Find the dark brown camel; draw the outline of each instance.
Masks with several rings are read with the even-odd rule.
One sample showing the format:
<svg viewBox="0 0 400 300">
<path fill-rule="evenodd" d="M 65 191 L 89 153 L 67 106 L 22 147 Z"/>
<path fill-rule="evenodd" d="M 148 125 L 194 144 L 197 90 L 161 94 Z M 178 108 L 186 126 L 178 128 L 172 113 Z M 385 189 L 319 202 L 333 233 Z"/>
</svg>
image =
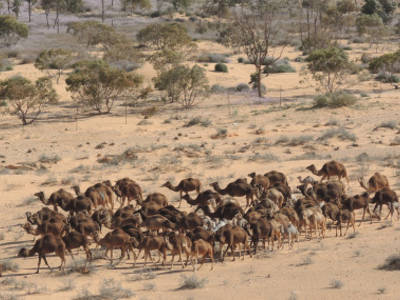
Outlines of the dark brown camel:
<svg viewBox="0 0 400 300">
<path fill-rule="evenodd" d="M 185 199 L 189 205 L 194 206 L 198 206 L 209 205 L 210 203 L 215 206 L 216 203 L 220 203 L 222 201 L 218 193 L 214 192 L 210 190 L 207 190 L 202 192 L 198 195 L 196 199 L 192 199 L 189 194 L 184 195 L 182 199 Z"/>
<path fill-rule="evenodd" d="M 228 184 L 225 188 L 224 190 L 220 188 L 218 183 L 216 182 L 210 184 L 214 189 L 217 192 L 222 195 L 229 195 L 232 197 L 241 197 L 245 196 L 246 198 L 246 207 L 250 206 L 250 202 L 253 203 L 254 201 L 254 196 L 256 193 L 256 189 L 246 182 L 237 180 Z"/>
<path fill-rule="evenodd" d="M 191 178 L 187 178 L 182 180 L 181 180 L 177 186 L 173 186 L 170 181 L 168 181 L 161 186 L 165 187 L 173 191 L 181 193 L 180 194 L 180 201 L 178 207 L 178 209 L 181 205 L 183 193 L 187 194 L 188 196 L 188 192 L 192 191 L 196 191 L 198 195 L 199 193 L 200 195 L 201 183 L 199 179 Z"/>
</svg>

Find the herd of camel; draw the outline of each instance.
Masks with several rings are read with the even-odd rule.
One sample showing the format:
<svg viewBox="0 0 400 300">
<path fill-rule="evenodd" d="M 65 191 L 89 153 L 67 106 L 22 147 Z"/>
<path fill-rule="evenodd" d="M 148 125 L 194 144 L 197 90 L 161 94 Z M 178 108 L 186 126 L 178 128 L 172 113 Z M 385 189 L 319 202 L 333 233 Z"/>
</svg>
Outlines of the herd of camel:
<svg viewBox="0 0 400 300">
<path fill-rule="evenodd" d="M 308 240 L 314 237 L 324 238 L 328 220 L 336 227 L 336 236 L 342 236 L 342 224 L 347 224 L 345 236 L 350 225 L 355 232 L 355 210 L 363 209 L 363 214 L 359 226 L 368 212 L 371 222 L 374 217 L 380 219 L 382 207 L 386 205 L 392 218 L 395 210 L 399 214 L 399 204 L 397 195 L 390 187 L 386 176 L 375 172 L 366 185 L 361 178 L 360 184 L 366 191 L 362 193 L 350 196 L 345 193 L 346 189 L 342 179 L 350 180 L 343 164 L 335 161 L 329 161 L 319 170 L 313 165 L 306 168 L 320 178 L 319 182 L 309 175 L 305 178 L 298 177 L 300 182 L 294 194 L 288 184 L 286 175 L 277 171 L 270 171 L 263 175 L 252 173 L 248 175 L 250 179 L 240 178 L 230 183 L 223 190 L 216 182 L 209 185 L 214 189 L 202 190 L 200 180 L 193 178 L 183 179 L 176 187 L 168 181 L 161 186 L 180 193 L 178 208 L 168 202 L 167 197 L 161 193 L 153 193 L 144 198 L 139 184 L 128 178 L 119 179 L 114 185 L 109 181 L 95 184 L 82 193 L 77 185 L 73 187 L 75 195 L 63 189 L 59 189 L 46 199 L 45 194 L 41 192 L 35 194 L 45 206 L 35 213 L 26 212 L 27 223 L 23 225 L 23 229 L 34 236 L 35 242 L 30 250 L 23 248 L 18 252 L 18 257 L 39 256 L 36 274 L 39 273 L 42 258 L 51 271 L 46 258 L 46 254 L 55 253 L 61 260 L 60 270 L 64 269 L 66 252 L 74 259 L 72 250 L 83 247 L 88 263 L 93 259 L 90 244 L 95 244 L 105 250 L 104 258 L 113 261 L 113 250 L 120 249 L 121 253 L 120 261 L 127 255 L 129 260 L 132 252 L 135 265 L 140 253 L 144 252 L 144 267 L 149 259 L 154 263 L 151 251 L 157 251 L 162 264 L 166 263 L 167 252 L 171 254 L 171 269 L 176 255 L 184 268 L 190 263 L 195 271 L 198 258 L 202 259 L 199 269 L 207 258 L 211 261 L 211 270 L 217 253 L 222 261 L 229 250 L 233 261 L 239 247 L 239 257 L 256 253 L 260 242 L 265 250 L 267 242 L 269 250 L 280 249 L 287 243 L 290 249 L 303 233 Z M 190 213 L 179 210 L 183 199 L 193 208 Z M 246 207 L 243 208 L 239 201 L 242 197 L 246 199 Z M 197 192 L 197 197 L 193 199 L 188 192 Z M 115 208 L 116 200 L 120 202 L 119 208 Z M 369 204 L 375 204 L 371 213 Z M 186 255 L 186 263 L 182 260 Z"/>
</svg>

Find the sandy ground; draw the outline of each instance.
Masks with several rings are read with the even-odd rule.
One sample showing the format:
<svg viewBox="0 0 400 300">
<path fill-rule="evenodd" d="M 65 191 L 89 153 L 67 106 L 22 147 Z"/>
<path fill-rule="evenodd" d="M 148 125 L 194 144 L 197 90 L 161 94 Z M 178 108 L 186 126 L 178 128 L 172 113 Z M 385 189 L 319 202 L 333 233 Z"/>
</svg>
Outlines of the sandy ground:
<svg viewBox="0 0 400 300">
<path fill-rule="evenodd" d="M 159 106 L 156 114 L 145 121 L 139 112 L 149 106 L 140 106 L 130 110 L 125 125 L 124 108 L 117 106 L 111 116 L 80 116 L 77 123 L 70 108 L 70 99 L 62 84 L 55 87 L 61 96 L 61 103 L 48 109 L 38 122 L 23 129 L 15 118 L 4 116 L 0 121 L 0 189 L 2 197 L 0 215 L 0 260 L 10 259 L 19 265 L 19 271 L 5 273 L 0 281 L 0 299 L 13 295 L 27 299 L 71 299 L 83 296 L 86 290 L 93 294 L 98 294 L 104 279 L 113 279 L 134 292 L 138 299 L 244 299 L 344 299 L 398 299 L 398 271 L 390 272 L 377 269 L 389 255 L 400 254 L 400 224 L 395 217 L 392 224 L 385 221 L 361 224 L 354 239 L 335 238 L 335 230 L 328 231 L 326 239 L 301 240 L 292 250 L 286 248 L 275 252 L 261 252 L 255 257 L 231 262 L 229 257 L 224 263 L 218 262 L 210 273 L 208 263 L 195 275 L 207 281 L 202 289 L 191 290 L 179 290 L 183 276 L 192 276 L 191 268 L 183 269 L 177 264 L 172 271 L 165 267 L 143 269 L 142 261 L 133 269 L 131 259 L 111 268 L 106 260 L 97 260 L 92 263 L 90 274 L 49 272 L 44 264 L 39 275 L 34 275 L 38 257 L 16 258 L 16 254 L 21 247 L 32 247 L 32 237 L 25 233 L 19 225 L 25 222 L 24 212 L 40 210 L 41 203 L 31 196 L 41 189 L 48 195 L 60 187 L 68 189 L 74 184 L 80 184 L 82 189 L 102 180 L 115 180 L 128 176 L 141 184 L 145 194 L 158 191 L 164 193 L 172 203 L 178 201 L 177 194 L 159 186 L 167 180 L 177 183 L 187 176 L 199 177 L 205 190 L 209 183 L 218 180 L 222 186 L 253 171 L 260 173 L 275 169 L 286 173 L 293 188 L 297 185 L 297 176 L 311 175 L 304 168 L 313 162 L 318 168 L 329 159 L 341 160 L 347 168 L 352 180 L 347 193 L 353 194 L 361 191 L 356 179 L 361 176 L 368 177 L 377 171 L 385 173 L 395 191 L 399 189 L 400 161 L 400 147 L 391 144 L 399 134 L 398 129 L 376 128 L 385 121 L 397 121 L 399 117 L 398 91 L 393 90 L 391 86 L 369 81 L 353 84 L 351 90 L 366 93 L 368 97 L 361 97 L 356 105 L 350 108 L 310 110 L 310 95 L 315 93 L 312 82 L 300 84 L 302 77 L 297 73 L 272 75 L 263 81 L 268 86 L 268 98 L 278 99 L 282 88 L 283 106 L 275 103 L 254 104 L 250 95 L 212 95 L 190 111 L 183 111 L 173 105 Z M 235 63 L 238 56 L 232 56 L 228 74 L 213 73 L 213 63 L 206 66 L 210 83 L 230 87 L 247 81 L 253 66 Z M 97 160 L 107 154 L 119 155 L 128 149 L 134 150 L 138 159 L 118 165 L 102 165 Z M 13 71 L 0 73 L 0 79 L 20 73 L 32 80 L 43 75 L 31 65 L 15 66 Z M 201 43 L 200 50 L 229 54 L 228 50 L 210 43 Z M 185 126 L 194 116 L 210 121 L 208 126 Z M 30 162 L 30 170 L 7 170 L 5 166 Z M 149 80 L 154 72 L 148 64 L 139 71 Z M 218 129 L 227 129 L 227 138 L 211 139 Z M 368 45 L 357 45 L 353 55 L 358 58 Z M 327 138 L 327 132 L 345 134 L 349 139 L 337 137 Z M 284 55 L 292 59 L 300 54 L 288 48 Z M 336 280 L 344 283 L 340 289 L 331 288 L 331 283 Z M 59 265 L 59 258 L 50 257 L 49 262 L 52 267 Z M 45 157 L 58 158 L 55 164 L 43 162 Z M 67 272 L 74 265 L 68 255 Z M 302 63 L 290 62 L 299 71 Z M 183 209 L 190 210 L 186 202 Z M 95 147 L 104 142 L 104 147 Z"/>
</svg>

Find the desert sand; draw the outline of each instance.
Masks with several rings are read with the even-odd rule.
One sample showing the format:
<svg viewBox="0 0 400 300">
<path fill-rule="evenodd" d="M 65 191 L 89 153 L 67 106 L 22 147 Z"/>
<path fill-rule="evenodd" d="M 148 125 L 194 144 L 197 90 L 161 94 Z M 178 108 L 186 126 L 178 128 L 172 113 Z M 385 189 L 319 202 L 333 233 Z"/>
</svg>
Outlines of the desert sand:
<svg viewBox="0 0 400 300">
<path fill-rule="evenodd" d="M 100 259 L 91 262 L 88 275 L 70 271 L 74 263 L 68 254 L 66 272 L 49 271 L 43 263 L 39 275 L 34 274 L 38 257 L 16 258 L 18 249 L 33 246 L 32 237 L 24 232 L 20 225 L 26 222 L 25 211 L 37 211 L 43 205 L 32 195 L 42 189 L 47 195 L 61 187 L 69 190 L 73 184 L 80 184 L 82 189 L 102 180 L 115 180 L 128 176 L 141 184 L 145 194 L 158 191 L 165 194 L 172 203 L 178 200 L 177 194 L 161 186 L 167 179 L 176 184 L 182 179 L 190 176 L 200 178 L 205 190 L 211 182 L 218 181 L 222 187 L 237 177 L 244 177 L 251 172 L 264 173 L 271 170 L 279 170 L 288 175 L 290 185 L 294 190 L 298 183 L 297 176 L 312 175 L 304 168 L 313 162 L 319 169 L 326 160 L 335 159 L 344 163 L 350 175 L 351 183 L 346 192 L 353 194 L 363 191 L 356 180 L 363 175 L 366 179 L 378 170 L 386 175 L 395 191 L 399 189 L 400 161 L 400 146 L 393 143 L 399 134 L 399 128 L 377 128 L 384 122 L 399 120 L 400 106 L 398 100 L 399 92 L 390 85 L 370 80 L 356 83 L 355 76 L 349 78 L 349 89 L 364 94 L 353 107 L 336 109 L 310 109 L 316 85 L 311 81 L 303 82 L 299 71 L 304 64 L 291 61 L 301 53 L 289 47 L 284 54 L 296 69 L 296 73 L 273 74 L 262 80 L 267 87 L 267 100 L 258 105 L 255 95 L 234 93 L 211 95 L 190 110 L 185 111 L 175 104 L 162 105 L 152 102 L 129 109 L 125 125 L 124 107 L 117 105 L 110 116 L 91 116 L 81 112 L 77 121 L 70 107 L 71 100 L 62 81 L 56 88 L 62 102 L 49 107 L 36 123 L 22 128 L 16 118 L 4 115 L 0 121 L 0 189 L 2 197 L 0 215 L 0 260 L 10 260 L 19 266 L 18 272 L 5 272 L 0 280 L 0 299 L 12 299 L 11 295 L 28 299 L 85 299 L 85 293 L 98 294 L 104 279 L 113 279 L 135 294 L 131 298 L 144 299 L 398 299 L 399 271 L 384 271 L 377 269 L 389 255 L 400 254 L 400 224 L 396 214 L 392 222 L 383 220 L 363 223 L 352 238 L 335 237 L 335 229 L 328 230 L 326 238 L 306 240 L 303 235 L 293 248 L 270 252 L 261 250 L 255 257 L 232 262 L 229 256 L 223 263 L 217 261 L 212 272 L 207 262 L 195 275 L 200 279 L 206 279 L 205 287 L 192 290 L 180 290 L 183 275 L 192 276 L 192 267 L 183 269 L 177 263 L 171 271 L 167 266 L 153 266 L 143 269 L 141 259 L 134 269 L 132 260 L 125 260 L 112 268 L 107 260 Z M 237 56 L 230 57 L 229 73 L 213 73 L 214 64 L 205 65 L 210 83 L 230 87 L 247 81 L 254 67 L 236 63 Z M 130 148 L 137 156 L 135 160 L 117 165 L 100 164 L 97 160 L 106 155 L 118 155 Z M 44 75 L 31 65 L 18 65 L 12 71 L 0 73 L 0 80 L 19 73 L 33 80 Z M 229 53 L 229 49 L 210 42 L 201 42 L 199 49 L 215 53 Z M 371 51 L 366 44 L 353 45 L 352 57 L 359 57 L 361 52 Z M 186 127 L 187 122 L 196 117 L 209 121 L 207 127 L 197 125 Z M 157 106 L 157 112 L 145 121 L 140 112 L 152 106 Z M 149 80 L 155 74 L 150 65 L 145 64 L 139 71 Z M 27 169 L 9 170 L 6 166 L 30 162 L 36 163 Z M 210 138 L 219 129 L 227 129 L 227 137 L 220 139 Z M 59 259 L 50 255 L 48 261 L 53 268 L 59 265 Z M 46 158 L 56 158 L 56 163 L 45 163 Z M 85 254 L 81 251 L 74 257 L 83 259 Z M 344 286 L 331 287 L 335 281 Z M 190 207 L 184 202 L 183 209 L 189 211 Z M 357 222 L 362 217 L 357 212 Z M 103 142 L 103 147 L 95 147 Z"/>
</svg>

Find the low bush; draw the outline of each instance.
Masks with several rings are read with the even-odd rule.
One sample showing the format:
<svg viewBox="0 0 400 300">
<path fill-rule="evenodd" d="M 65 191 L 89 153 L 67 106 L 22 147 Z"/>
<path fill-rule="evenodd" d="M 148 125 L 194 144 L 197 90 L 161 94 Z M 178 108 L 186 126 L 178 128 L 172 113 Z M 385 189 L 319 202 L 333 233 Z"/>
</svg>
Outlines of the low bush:
<svg viewBox="0 0 400 300">
<path fill-rule="evenodd" d="M 242 84 L 238 84 L 236 87 L 236 91 L 241 92 L 245 92 L 250 90 L 250 87 L 245 83 L 240 83 Z"/>
<path fill-rule="evenodd" d="M 400 81 L 400 77 L 396 75 L 386 72 L 380 72 L 375 78 L 375 80 L 385 83 L 399 83 Z"/>
<path fill-rule="evenodd" d="M 352 95 L 348 93 L 342 92 L 335 92 L 333 93 L 329 93 L 322 95 L 318 95 L 318 96 L 314 98 L 314 108 L 320 108 L 327 107 L 334 108 L 350 106 L 356 103 L 357 102 L 357 98 Z"/>
<path fill-rule="evenodd" d="M 226 73 L 228 72 L 228 68 L 226 64 L 222 63 L 217 63 L 215 66 L 214 70 L 216 71 L 214 72 L 221 72 Z"/>
<path fill-rule="evenodd" d="M 202 54 L 197 58 L 197 62 L 204 63 L 227 63 L 228 61 L 225 55 L 221 54 L 211 53 L 204 53 L 206 54 Z"/>
</svg>

